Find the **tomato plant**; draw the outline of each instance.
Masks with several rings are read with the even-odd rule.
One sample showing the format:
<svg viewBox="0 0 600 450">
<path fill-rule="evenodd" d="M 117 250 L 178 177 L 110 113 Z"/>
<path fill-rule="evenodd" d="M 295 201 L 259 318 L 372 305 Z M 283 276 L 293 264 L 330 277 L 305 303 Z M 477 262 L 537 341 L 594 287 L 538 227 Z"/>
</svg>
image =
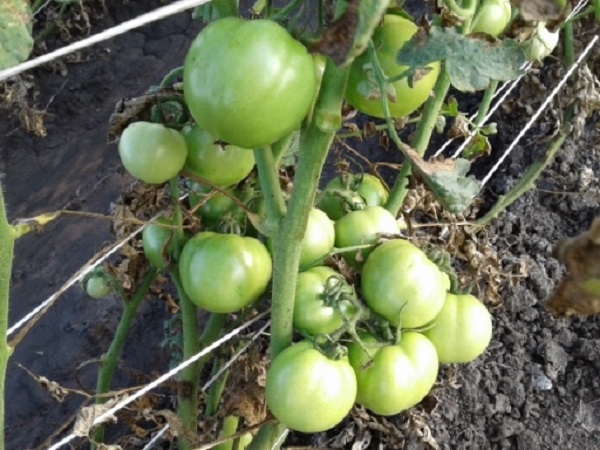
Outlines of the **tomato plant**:
<svg viewBox="0 0 600 450">
<path fill-rule="evenodd" d="M 395 239 L 382 244 L 371 253 L 368 257 L 362 271 L 362 290 L 365 302 L 371 309 L 384 317 L 394 325 L 400 325 L 404 328 L 414 328 L 422 326 L 430 322 L 442 308 L 446 294 L 447 280 L 435 264 L 427 258 L 426 254 L 410 242 L 400 239 Z"/>
<path fill-rule="evenodd" d="M 301 270 L 320 262 L 331 252 L 334 246 L 335 236 L 334 224 L 323 211 L 313 208 L 309 214 L 306 230 L 301 244 L 300 263 Z"/>
<path fill-rule="evenodd" d="M 438 359 L 435 348 L 431 342 L 422 334 L 414 332 L 403 332 L 399 344 L 384 344 L 378 343 L 376 338 L 368 334 L 362 336 L 361 340 L 371 354 L 372 358 L 356 343 L 351 344 L 348 349 L 348 356 L 357 378 L 357 402 L 376 413 L 385 416 L 397 414 L 419 403 L 432 388 L 438 374 Z"/>
<path fill-rule="evenodd" d="M 356 175 L 352 174 L 346 174 L 329 181 L 325 187 L 323 196 L 317 207 L 326 212 L 330 219 L 335 220 L 339 219 L 356 205 L 358 208 L 366 206 L 384 206 L 389 196 L 388 190 L 380 180 L 376 176 L 369 174 Z M 343 198 L 335 193 L 341 193 L 346 195 L 350 194 L 350 198 Z M 356 197 L 351 195 L 356 193 Z"/>
<path fill-rule="evenodd" d="M 329 358 L 313 347 L 310 341 L 302 341 L 282 351 L 272 362 L 267 372 L 266 385 L 266 402 L 273 415 L 282 423 L 291 429 L 306 433 L 314 433 L 327 430 L 340 423 L 353 406 L 356 396 L 357 387 L 355 374 L 346 357 L 335 360 Z"/>
<path fill-rule="evenodd" d="M 341 248 L 361 245 L 366 244 L 375 244 L 382 234 L 398 234 L 400 230 L 397 220 L 391 213 L 381 206 L 368 206 L 364 209 L 351 212 L 339 219 L 335 223 L 335 246 Z M 351 266 L 356 267 L 360 267 L 373 249 L 361 249 L 343 253 L 344 260 Z"/>
<path fill-rule="evenodd" d="M 384 16 L 383 24 L 376 29 L 372 37 L 377 57 L 384 72 L 388 78 L 400 75 L 406 71 L 408 67 L 396 65 L 396 55 L 399 49 L 417 32 L 418 28 L 414 23 L 400 16 L 388 14 Z M 382 105 L 381 95 L 375 82 L 370 64 L 368 52 L 365 52 L 352 63 L 346 94 L 346 98 L 351 105 L 359 111 L 371 116 L 381 118 L 385 117 Z M 421 106 L 428 98 L 439 74 L 440 64 L 436 62 L 428 65 L 431 70 L 411 87 L 407 78 L 402 78 L 390 84 L 395 94 L 388 102 L 391 117 L 403 117 L 409 115 Z M 371 95 L 373 90 L 378 94 L 374 96 Z"/>
<path fill-rule="evenodd" d="M 176 246 L 175 242 L 172 241 L 173 235 L 173 229 L 162 226 L 159 224 L 172 225 L 172 221 L 162 215 L 155 220 L 156 224 L 150 224 L 145 227 L 142 233 L 142 242 L 145 256 L 151 265 L 159 269 L 165 268 L 171 257 Z"/>
<path fill-rule="evenodd" d="M 273 21 L 260 19 L 250 21 L 229 17 L 215 21 L 202 30 L 189 49 L 184 65 L 184 91 L 185 99 L 196 122 L 217 139 L 245 148 L 251 149 L 272 144 L 299 127 L 310 108 L 317 88 L 315 64 L 312 55 L 282 27 Z"/>
<path fill-rule="evenodd" d="M 510 1 L 506 0 L 482 0 L 479 5 L 471 24 L 471 33 L 485 33 L 495 37 L 499 36 L 506 28 L 511 20 L 512 12 Z"/>
<path fill-rule="evenodd" d="M 185 139 L 188 149 L 188 153 L 184 169 L 192 174 L 202 178 L 219 187 L 227 187 L 238 183 L 248 176 L 255 164 L 254 153 L 250 150 L 231 145 L 221 145 L 207 132 L 197 126 L 187 127 L 182 130 L 182 134 Z"/>
<path fill-rule="evenodd" d="M 491 316 L 486 307 L 475 297 L 471 295 L 458 295 L 447 293 L 444 305 L 434 320 L 434 326 L 424 332 L 434 345 L 436 349 L 441 363 L 464 363 L 472 361 L 484 352 L 491 340 L 492 334 L 492 323 Z"/>
<path fill-rule="evenodd" d="M 185 244 L 179 262 L 179 271 L 183 288 L 191 300 L 198 306 L 210 312 L 221 313 L 231 313 L 236 312 L 256 301 L 265 290 L 270 279 L 272 270 L 272 263 L 269 253 L 262 243 L 254 238 L 228 234 L 220 234 L 208 231 L 198 233 Z"/>
<path fill-rule="evenodd" d="M 150 184 L 161 184 L 176 176 L 184 166 L 187 155 L 187 147 L 184 139 L 178 131 L 170 129 L 161 124 L 145 122 L 135 122 L 128 125 L 123 132 L 118 143 L 119 154 L 124 167 L 133 177 Z"/>
<path fill-rule="evenodd" d="M 343 317 L 350 318 L 356 313 L 355 308 L 348 300 L 333 298 L 327 298 L 327 294 L 332 295 L 332 289 L 338 291 L 344 288 L 354 294 L 353 289 L 338 272 L 328 266 L 317 266 L 300 273 L 297 280 L 293 322 L 296 329 L 309 335 L 328 334 L 337 330 L 344 324 Z M 335 304 L 337 301 L 337 309 Z"/>
</svg>

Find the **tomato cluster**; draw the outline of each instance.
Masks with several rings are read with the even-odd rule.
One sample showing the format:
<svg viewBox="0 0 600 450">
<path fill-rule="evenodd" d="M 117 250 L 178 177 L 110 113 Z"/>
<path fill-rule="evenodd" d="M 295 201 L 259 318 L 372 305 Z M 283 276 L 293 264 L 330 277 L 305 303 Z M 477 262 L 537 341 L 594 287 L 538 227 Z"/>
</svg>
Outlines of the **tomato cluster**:
<svg viewBox="0 0 600 450">
<path fill-rule="evenodd" d="M 266 401 L 274 416 L 289 428 L 303 432 L 320 432 L 340 423 L 356 402 L 381 415 L 396 414 L 419 403 L 429 393 L 437 376 L 439 363 L 468 362 L 481 355 L 491 340 L 492 323 L 487 309 L 474 297 L 450 292 L 449 278 L 417 245 L 401 237 L 402 222 L 385 208 L 389 195 L 386 185 L 373 174 L 344 174 L 330 181 L 314 202 L 301 245 L 293 315 L 293 327 L 304 339 L 276 355 L 266 375 Z M 263 216 L 262 194 L 253 181 L 255 150 L 271 146 L 298 129 L 313 109 L 323 58 L 315 58 L 281 26 L 272 21 L 225 18 L 208 25 L 193 42 L 183 67 L 183 94 L 193 119 L 177 130 L 158 123 L 134 122 L 125 129 L 118 146 L 123 165 L 133 176 L 147 183 L 161 184 L 182 174 L 188 177 L 189 215 L 199 217 L 199 230 L 192 237 L 181 230 L 181 217 L 160 217 L 143 230 L 143 250 L 151 266 L 169 271 L 180 283 L 182 292 L 198 307 L 217 314 L 236 313 L 251 306 L 267 292 L 274 267 L 270 253 L 274 242 L 254 229 L 248 217 Z M 403 17 L 387 14 L 373 36 L 376 56 L 388 79 L 406 71 L 395 63 L 397 50 L 417 32 L 417 26 Z M 392 117 L 404 117 L 424 104 L 437 78 L 441 66 L 434 62 L 415 83 L 402 76 L 388 84 L 389 106 Z M 372 68 L 366 53 L 353 61 L 344 97 L 355 108 L 374 117 L 384 117 L 379 86 L 373 86 Z M 223 226 L 229 219 L 243 225 L 224 233 Z M 342 337 L 351 341 L 347 348 L 340 344 Z"/>
</svg>

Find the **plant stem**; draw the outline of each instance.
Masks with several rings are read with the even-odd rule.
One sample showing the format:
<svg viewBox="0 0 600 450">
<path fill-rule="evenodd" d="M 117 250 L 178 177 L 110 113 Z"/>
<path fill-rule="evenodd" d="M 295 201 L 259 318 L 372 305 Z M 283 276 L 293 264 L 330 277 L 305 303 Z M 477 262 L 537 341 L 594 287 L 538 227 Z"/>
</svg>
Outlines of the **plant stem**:
<svg viewBox="0 0 600 450">
<path fill-rule="evenodd" d="M 185 429 L 186 433 L 180 437 L 180 448 L 184 450 L 191 449 L 196 442 L 192 442 L 197 437 L 197 408 L 198 390 L 200 367 L 198 362 L 188 366 L 181 371 L 180 379 L 184 386 L 180 391 L 178 397 L 178 408 L 177 413 Z M 189 298 L 183 289 L 179 275 L 178 270 L 176 269 L 171 271 L 171 277 L 177 289 L 182 318 L 183 336 L 183 361 L 188 360 L 200 351 L 200 345 L 198 337 L 198 324 L 197 307 Z"/>
<path fill-rule="evenodd" d="M 425 104 L 421 120 L 418 124 L 415 136 L 412 142 L 412 146 L 422 157 L 428 145 L 435 126 L 436 120 L 450 86 L 450 79 L 443 64 L 433 92 L 433 97 L 430 97 Z M 385 207 L 396 217 L 407 194 L 408 179 L 412 171 L 410 163 L 406 159 L 397 177 Z M 395 133 L 395 129 L 390 131 Z"/>
<path fill-rule="evenodd" d="M 483 120 L 488 112 L 490 108 L 493 97 L 497 89 L 499 82 L 495 80 L 491 82 L 489 87 L 485 90 L 484 95 L 481 102 L 479 106 L 478 112 L 475 121 L 476 125 L 479 126 L 482 124 Z"/>
<path fill-rule="evenodd" d="M 274 235 L 274 260 L 271 337 L 271 354 L 273 358 L 292 343 L 292 318 L 300 252 L 300 245 L 306 229 L 309 213 L 312 208 L 322 168 L 335 133 L 341 124 L 341 105 L 349 71 L 348 67 L 338 68 L 328 59 L 323 78 L 323 82 L 315 108 L 313 119 L 301 137 L 298 165 L 294 180 L 294 187 L 287 211 Z"/>
<path fill-rule="evenodd" d="M 563 37 L 563 42 L 565 62 L 566 67 L 570 67 L 574 64 L 575 60 L 574 51 L 573 28 L 573 22 L 568 22 L 564 24 Z"/>
<path fill-rule="evenodd" d="M 278 450 L 283 443 L 288 432 L 287 428 L 282 424 L 278 422 L 271 422 L 262 426 L 249 445 L 246 450 Z"/>
<path fill-rule="evenodd" d="M 7 342 L 8 315 L 9 303 L 9 290 L 14 250 L 15 235 L 12 228 L 9 224 L 7 219 L 2 187 L 0 184 L 0 337 L 0 444 L 0 449 L 4 449 L 5 400 L 5 382 L 7 365 L 11 350 Z"/>
<path fill-rule="evenodd" d="M 275 229 L 285 213 L 285 205 L 283 196 L 279 182 L 278 172 L 271 147 L 267 147 L 255 149 L 254 154 L 259 175 L 259 179 L 265 202 L 265 207 L 267 215 L 267 225 L 268 229 Z"/>
<path fill-rule="evenodd" d="M 157 275 L 158 271 L 154 269 L 146 274 L 134 295 L 130 298 L 123 298 L 123 312 L 112 341 L 107 352 L 102 358 L 97 380 L 96 391 L 97 396 L 95 404 L 104 404 L 107 400 L 106 396 L 101 395 L 109 392 L 112 381 L 119 359 L 121 352 L 126 340 L 131 324 L 140 305 Z M 103 443 L 105 426 L 101 425 L 94 431 L 94 443 Z"/>
<path fill-rule="evenodd" d="M 481 227 L 488 225 L 493 220 L 509 206 L 526 192 L 535 187 L 535 182 L 542 172 L 552 160 L 556 153 L 561 147 L 570 133 L 569 132 L 571 125 L 567 123 L 556 140 L 550 144 L 542 159 L 535 162 L 531 165 L 523 175 L 517 184 L 511 188 L 507 194 L 500 196 L 490 211 L 481 218 L 476 221 L 476 226 Z"/>
</svg>

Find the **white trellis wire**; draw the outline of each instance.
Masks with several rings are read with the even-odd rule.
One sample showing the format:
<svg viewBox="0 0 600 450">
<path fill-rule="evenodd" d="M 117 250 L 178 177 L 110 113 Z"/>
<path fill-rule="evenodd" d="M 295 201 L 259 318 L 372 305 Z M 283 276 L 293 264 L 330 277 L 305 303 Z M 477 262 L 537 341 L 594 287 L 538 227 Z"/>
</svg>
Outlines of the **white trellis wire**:
<svg viewBox="0 0 600 450">
<path fill-rule="evenodd" d="M 211 0 L 181 0 L 174 3 L 161 7 L 115 26 L 99 33 L 66 46 L 49 53 L 40 56 L 20 64 L 14 67 L 0 71 L 0 82 L 11 77 L 79 50 L 83 49 L 145 25 L 209 2 Z"/>
<path fill-rule="evenodd" d="M 151 450 L 155 443 L 157 443 L 159 439 L 161 439 L 163 435 L 167 432 L 171 425 L 167 424 L 144 446 L 145 447 L 141 450 Z"/>
<path fill-rule="evenodd" d="M 134 401 L 162 383 L 175 375 L 204 356 L 208 354 L 237 335 L 242 331 L 257 321 L 265 317 L 269 312 L 263 312 L 233 330 L 211 344 L 204 349 L 147 385 L 142 388 L 130 396 L 125 398 L 117 403 L 112 407 L 95 418 L 91 426 L 96 426 L 112 419 L 114 414 Z M 48 450 L 55 450 L 65 445 L 78 436 L 72 432 L 60 441 L 48 448 Z M 261 334 L 262 330 L 255 334 Z"/>
<path fill-rule="evenodd" d="M 558 93 L 566 82 L 585 58 L 599 39 L 597 34 L 589 43 L 573 65 L 569 69 L 558 83 L 550 94 L 540 106 L 523 128 L 521 130 L 503 154 L 498 160 L 481 182 L 481 186 L 484 186 L 510 153 L 516 146 L 521 139 Z"/>
</svg>

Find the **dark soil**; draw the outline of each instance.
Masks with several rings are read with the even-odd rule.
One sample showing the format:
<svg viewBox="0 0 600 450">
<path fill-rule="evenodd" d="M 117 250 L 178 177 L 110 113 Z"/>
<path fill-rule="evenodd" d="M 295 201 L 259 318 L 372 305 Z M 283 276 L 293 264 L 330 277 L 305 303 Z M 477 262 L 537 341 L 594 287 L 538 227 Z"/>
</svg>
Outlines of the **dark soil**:
<svg viewBox="0 0 600 450">
<path fill-rule="evenodd" d="M 592 126 L 578 139 L 569 141 L 534 189 L 517 201 L 489 227 L 486 234 L 507 265 L 517 263 L 526 268 L 501 290 L 502 304 L 494 310 L 494 338 L 488 351 L 475 362 L 457 367 L 447 366 L 440 371 L 439 387 L 425 404 L 392 420 L 406 434 L 405 449 L 428 449 L 435 443 L 441 449 L 600 449 L 600 330 L 596 319 L 553 319 L 542 304 L 565 270 L 550 254 L 556 240 L 583 232 L 600 211 L 600 160 Z M 81 52 L 78 62 L 65 63 L 66 73 L 47 68 L 33 72 L 40 91 L 39 106 L 51 101 L 44 119 L 49 134 L 41 139 L 22 130 L 16 117 L 3 111 L 0 126 L 2 138 L 0 165 L 10 218 L 30 217 L 40 213 L 65 208 L 106 214 L 129 178 L 122 176 L 115 145 L 106 145 L 106 125 L 116 102 L 122 98 L 139 95 L 182 61 L 190 41 L 199 28 L 184 13 Z M 91 301 L 76 287 L 64 293 L 17 346 L 9 364 L 6 392 L 7 418 L 7 450 L 39 447 L 77 412 L 84 398 L 72 392 L 62 403 L 57 401 L 18 365 L 65 387 L 80 390 L 93 389 L 98 358 L 107 350 L 121 310 L 117 300 Z M 58 220 L 39 234 L 26 236 L 18 241 L 12 280 L 10 321 L 11 325 L 52 294 L 99 249 L 112 240 L 109 221 L 71 217 Z M 170 316 L 163 301 L 146 301 L 131 331 L 115 386 L 137 385 L 168 369 L 169 355 L 161 347 L 164 320 Z M 543 148 L 539 135 L 524 139 L 483 192 L 487 203 L 510 188 Z M 103 17 L 93 22 L 93 33 L 159 6 L 159 2 L 107 0 Z M 516 108 L 499 120 L 499 135 L 493 140 L 497 149 L 504 149 L 525 121 L 523 108 Z M 374 431 L 371 445 L 363 433 L 361 444 L 346 444 L 345 448 L 377 448 L 378 436 Z M 400 427 L 416 414 L 427 426 Z M 142 448 L 134 444 L 131 440 L 127 448 Z M 293 436 L 289 442 L 304 440 Z"/>
</svg>

